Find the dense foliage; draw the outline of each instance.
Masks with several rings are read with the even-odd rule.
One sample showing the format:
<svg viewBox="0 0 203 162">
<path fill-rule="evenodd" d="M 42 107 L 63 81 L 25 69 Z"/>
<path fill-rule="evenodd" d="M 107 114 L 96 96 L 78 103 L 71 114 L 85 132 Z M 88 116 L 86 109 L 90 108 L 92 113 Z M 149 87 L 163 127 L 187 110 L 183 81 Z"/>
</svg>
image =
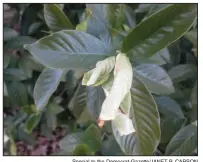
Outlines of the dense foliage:
<svg viewBox="0 0 203 162">
<path fill-rule="evenodd" d="M 4 72 L 4 94 L 3 98 L 4 104 L 4 155 L 10 155 L 197 155 L 197 27 L 197 4 L 191 4 L 51 4 L 4 4 Z"/>
</svg>

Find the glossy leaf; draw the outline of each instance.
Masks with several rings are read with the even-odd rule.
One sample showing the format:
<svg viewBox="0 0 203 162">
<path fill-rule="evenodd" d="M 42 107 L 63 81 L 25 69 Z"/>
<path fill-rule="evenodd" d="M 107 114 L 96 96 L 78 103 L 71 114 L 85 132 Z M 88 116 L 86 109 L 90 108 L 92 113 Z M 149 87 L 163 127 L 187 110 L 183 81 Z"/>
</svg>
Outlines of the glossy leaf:
<svg viewBox="0 0 203 162">
<path fill-rule="evenodd" d="M 192 109 L 188 112 L 188 115 L 191 121 L 194 121 L 198 119 L 198 90 L 197 83 L 196 83 L 192 90 L 191 94 L 190 99 L 192 105 Z"/>
<path fill-rule="evenodd" d="M 82 81 L 82 85 L 93 86 L 97 86 L 105 82 L 109 79 L 110 73 L 113 69 L 115 65 L 115 57 L 109 57 L 102 61 L 99 61 L 96 65 L 96 67 L 92 70 L 84 74 L 83 80 Z"/>
<path fill-rule="evenodd" d="M 27 92 L 24 85 L 20 82 L 9 82 L 11 83 L 7 83 L 7 86 L 8 96 L 10 100 L 14 106 L 26 106 L 28 103 L 28 99 Z"/>
<path fill-rule="evenodd" d="M 179 104 L 174 100 L 166 96 L 162 96 L 154 98 L 156 99 L 157 107 L 158 105 L 159 111 L 162 115 L 163 114 L 168 117 L 175 118 L 183 119 L 184 117 L 184 115 Z"/>
<path fill-rule="evenodd" d="M 149 60 L 146 62 L 159 65 L 162 65 L 170 62 L 170 54 L 167 48 L 165 48 L 161 50 L 151 57 L 150 56 Z M 145 62 L 144 60 L 143 62 Z"/>
<path fill-rule="evenodd" d="M 155 103 L 153 98 L 148 90 L 140 81 L 135 78 L 134 77 L 133 83 L 131 89 L 132 102 L 132 106 L 130 116 L 131 120 L 132 119 L 136 132 L 128 135 L 122 136 L 120 136 L 117 130 L 113 126 L 114 137 L 115 135 L 116 140 L 125 154 L 128 155 L 152 155 L 153 153 L 156 149 L 159 143 L 160 139 L 160 119 L 157 107 Z"/>
<path fill-rule="evenodd" d="M 142 81 L 151 92 L 154 93 L 162 95 L 166 95 L 170 94 L 174 92 L 174 89 L 173 84 L 170 78 L 164 69 L 156 65 L 152 64 L 143 64 L 135 67 L 134 72 L 135 70 L 135 74 L 140 81 Z"/>
<path fill-rule="evenodd" d="M 72 24 L 68 18 L 66 16 L 62 10 L 58 5 L 54 4 L 45 4 L 44 7 L 44 15 L 46 24 L 47 24 L 51 31 L 55 32 L 58 31 L 65 29 L 72 29 L 74 28 Z"/>
<path fill-rule="evenodd" d="M 123 155 L 124 155 L 124 154 L 120 148 L 118 144 L 113 135 L 111 137 L 110 135 L 108 139 L 103 141 L 102 143 L 102 147 L 101 151 L 104 156 L 114 156 L 119 155 L 117 156 Z"/>
<path fill-rule="evenodd" d="M 35 33 L 38 29 L 39 31 L 39 27 L 42 26 L 42 22 L 33 22 L 35 23 L 31 24 L 28 30 L 28 35 L 36 34 Z"/>
<path fill-rule="evenodd" d="M 192 78 L 197 76 L 197 67 L 195 65 L 189 64 L 183 64 L 181 65 L 182 64 L 178 65 L 169 70 L 168 73 L 170 77 L 173 81 L 173 82 L 177 83 L 185 80 L 189 78 Z"/>
<path fill-rule="evenodd" d="M 26 122 L 24 128 L 25 132 L 30 134 L 33 130 L 38 124 L 39 123 L 41 118 L 41 114 L 34 114 L 30 116 Z"/>
<path fill-rule="evenodd" d="M 4 53 L 3 58 L 4 69 L 7 68 L 10 62 L 10 56 L 6 54 L 5 55 Z"/>
<path fill-rule="evenodd" d="M 82 139 L 89 147 L 92 151 L 98 151 L 101 146 L 102 142 L 101 144 L 101 133 L 98 127 L 93 124 L 92 124 L 85 130 L 84 135 L 82 138 Z"/>
<path fill-rule="evenodd" d="M 47 104 L 49 100 L 49 99 L 54 92 L 58 86 L 60 82 L 61 78 L 63 74 L 63 70 L 61 69 L 50 69 L 46 68 L 40 75 L 35 85 L 34 92 L 34 99 L 37 110 L 42 110 Z"/>
<path fill-rule="evenodd" d="M 3 40 L 6 41 L 7 41 L 18 36 L 20 34 L 13 29 L 6 27 L 4 27 L 3 30 Z"/>
<path fill-rule="evenodd" d="M 23 71 L 17 68 L 8 68 L 3 71 L 4 73 L 4 79 L 7 81 L 18 81 L 25 80 L 29 78 Z"/>
<path fill-rule="evenodd" d="M 183 128 L 178 132 L 176 134 L 171 140 L 168 145 L 166 149 L 166 150 L 165 154 L 168 155 L 179 156 L 184 155 L 188 155 L 192 154 L 195 149 L 196 149 L 197 145 L 197 127 L 195 125 L 191 124 Z"/>
<path fill-rule="evenodd" d="M 26 61 L 22 59 L 19 63 L 19 67 L 29 79 L 30 78 L 32 77 L 32 71 L 33 73 L 32 68 L 31 70 L 28 66 L 27 68 L 27 62 Z"/>
<path fill-rule="evenodd" d="M 91 151 L 97 151 L 97 149 L 101 147 L 101 138 L 99 129 L 96 126 L 90 125 L 85 132 L 78 132 L 70 134 L 64 137 L 59 143 L 61 151 L 68 155 L 72 154 L 72 152 L 76 145 L 81 144 L 85 144 L 89 147 Z"/>
<path fill-rule="evenodd" d="M 55 103 L 52 102 L 48 104 L 47 107 L 46 111 L 45 112 L 45 116 L 46 124 L 47 128 L 53 131 L 56 129 L 57 125 L 57 119 L 56 115 L 63 111 L 64 109 L 60 106 Z"/>
<path fill-rule="evenodd" d="M 97 87 L 87 87 L 87 107 L 92 116 L 95 120 L 98 120 L 101 109 L 102 104 L 105 98 L 105 95 L 103 89 L 99 86 Z"/>
<path fill-rule="evenodd" d="M 67 68 L 76 69 L 93 68 L 97 62 L 106 58 L 108 54 L 105 45 L 98 39 L 86 33 L 78 31 L 70 30 L 62 30 L 64 31 L 57 32 L 41 39 L 35 43 L 29 45 L 25 45 L 25 47 L 37 60 L 43 64 L 48 67 L 57 68 Z"/>
<path fill-rule="evenodd" d="M 86 87 L 81 85 L 79 85 L 76 90 L 73 97 L 72 97 L 71 101 L 70 101 L 68 106 L 70 111 L 72 112 L 76 119 L 78 119 L 83 111 L 84 111 L 84 108 L 85 110 L 87 105 L 86 100 L 87 96 Z"/>
<path fill-rule="evenodd" d="M 195 4 L 173 4 L 157 12 L 144 21 L 137 25 L 135 29 L 131 32 L 129 34 L 125 39 L 123 42 L 122 48 L 122 52 L 125 53 L 131 57 L 133 57 L 133 61 L 138 61 L 151 56 L 163 48 L 167 46 L 173 42 L 187 32 L 192 25 L 197 15 L 197 5 Z"/>
<path fill-rule="evenodd" d="M 78 30 L 81 30 L 86 32 L 94 36 L 99 39 L 110 49 L 111 47 L 111 36 L 109 32 L 109 30 L 107 24 L 95 15 L 91 13 L 87 16 L 87 19 L 80 23 L 77 27 Z"/>
<path fill-rule="evenodd" d="M 168 143 L 177 132 L 183 127 L 185 123 L 185 119 L 177 119 L 171 118 L 166 117 L 166 119 L 165 117 L 161 123 L 161 143 Z"/>
<path fill-rule="evenodd" d="M 9 49 L 19 49 L 23 48 L 24 43 L 25 44 L 33 43 L 37 40 L 33 38 L 28 36 L 19 36 L 17 37 L 16 37 L 10 40 L 5 44 L 4 49 L 5 51 Z"/>
<path fill-rule="evenodd" d="M 136 21 L 134 13 L 132 9 L 128 6 L 124 4 L 123 3 L 124 7 L 124 23 L 128 25 L 130 28 L 134 28 L 136 25 Z"/>
<path fill-rule="evenodd" d="M 94 155 L 94 154 L 86 144 L 79 144 L 75 146 L 73 151 L 72 154 L 72 155 L 77 156 L 81 156 L 82 155 L 83 156 Z"/>
</svg>

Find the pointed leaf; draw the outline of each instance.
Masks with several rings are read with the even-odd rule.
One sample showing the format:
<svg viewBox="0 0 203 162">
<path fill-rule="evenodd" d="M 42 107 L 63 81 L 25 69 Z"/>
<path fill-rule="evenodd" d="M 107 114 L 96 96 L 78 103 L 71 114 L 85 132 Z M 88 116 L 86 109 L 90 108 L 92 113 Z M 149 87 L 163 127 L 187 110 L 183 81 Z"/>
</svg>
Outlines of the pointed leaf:
<svg viewBox="0 0 203 162">
<path fill-rule="evenodd" d="M 24 126 L 24 129 L 26 133 L 30 134 L 33 130 L 38 124 L 39 123 L 41 118 L 41 114 L 34 114 L 30 116 L 26 122 Z"/>
<path fill-rule="evenodd" d="M 168 145 L 166 149 L 165 155 L 181 156 L 182 155 L 186 156 L 191 155 L 196 148 L 197 146 L 197 127 L 195 125 L 191 124 L 183 128 L 178 132 L 176 134 L 171 140 Z"/>
<path fill-rule="evenodd" d="M 156 99 L 156 102 L 159 109 L 159 112 L 164 115 L 168 117 L 175 118 L 183 119 L 184 117 L 184 115 L 179 104 L 174 100 L 169 97 L 165 96 L 161 96 L 159 97 L 154 98 Z"/>
<path fill-rule="evenodd" d="M 84 136 L 82 138 L 83 141 L 88 145 L 91 150 L 95 152 L 96 151 L 98 151 L 102 144 L 101 141 L 101 133 L 98 127 L 93 124 L 91 124 L 85 131 Z"/>
<path fill-rule="evenodd" d="M 4 70 L 6 68 L 7 68 L 10 62 L 10 56 L 8 54 L 4 54 L 3 57 Z"/>
<path fill-rule="evenodd" d="M 168 143 L 172 138 L 185 124 L 185 119 L 179 119 L 169 118 L 165 118 L 167 119 L 163 119 L 163 121 L 161 123 L 161 143 Z"/>
<path fill-rule="evenodd" d="M 87 107 L 93 118 L 96 120 L 100 117 L 99 116 L 101 109 L 102 104 L 105 98 L 105 95 L 103 89 L 99 86 L 97 87 L 87 87 Z"/>
<path fill-rule="evenodd" d="M 4 73 L 4 79 L 7 81 L 18 81 L 25 80 L 29 78 L 21 69 L 15 68 L 8 68 L 3 71 Z"/>
<path fill-rule="evenodd" d="M 170 77 L 173 81 L 173 82 L 177 83 L 185 80 L 189 78 L 192 78 L 197 76 L 197 67 L 195 65 L 189 64 L 181 64 L 183 65 L 178 65 L 169 70 L 168 73 Z"/>
<path fill-rule="evenodd" d="M 89 156 L 94 155 L 94 154 L 86 144 L 79 144 L 75 146 L 73 151 L 72 155 L 77 156 Z"/>
<path fill-rule="evenodd" d="M 167 46 L 186 33 L 192 25 L 195 20 L 197 16 L 197 5 L 195 4 L 174 4 L 168 6 L 149 17 L 144 21 L 137 25 L 135 29 L 131 32 L 129 34 L 125 39 L 122 46 L 122 51 L 131 57 L 133 57 L 132 59 L 139 62 L 139 60 L 151 56 L 163 48 Z"/>
<path fill-rule="evenodd" d="M 7 41 L 18 36 L 20 34 L 14 30 L 14 29 L 6 27 L 4 27 L 3 30 L 3 41 Z"/>
<path fill-rule="evenodd" d="M 40 75 L 35 85 L 34 92 L 34 99 L 37 110 L 42 110 L 47 104 L 49 100 L 49 99 L 54 92 L 57 88 L 60 82 L 61 78 L 63 74 L 63 70 L 61 69 L 50 69 L 46 68 Z"/>
<path fill-rule="evenodd" d="M 89 68 L 93 68 L 97 62 L 106 58 L 108 54 L 107 55 L 107 50 L 104 44 L 98 39 L 86 33 L 78 31 L 70 30 L 62 30 L 64 31 L 57 32 L 41 39 L 35 43 L 29 45 L 25 45 L 25 48 L 40 62 L 44 65 L 48 67 L 57 68 L 70 68 L 75 69 L 73 68 L 80 69 Z"/>
<path fill-rule="evenodd" d="M 149 65 L 150 63 L 153 64 L 162 65 L 167 63 L 170 62 L 170 54 L 167 48 L 165 48 L 161 50 L 151 57 L 149 59 L 147 62 Z"/>
<path fill-rule="evenodd" d="M 27 92 L 24 85 L 20 82 L 9 82 L 11 83 L 7 83 L 7 86 L 8 96 L 14 106 L 26 106 L 28 103 L 28 99 Z"/>
<path fill-rule="evenodd" d="M 59 31 L 65 29 L 72 29 L 74 28 L 70 21 L 66 16 L 62 10 L 58 5 L 54 4 L 44 4 L 44 15 L 46 23 L 50 29 L 50 30 L 54 32 Z"/>
<path fill-rule="evenodd" d="M 114 137 L 115 135 L 116 140 L 126 155 L 152 155 L 153 153 L 156 149 L 159 143 L 160 139 L 160 119 L 157 107 L 153 98 L 148 90 L 140 81 L 135 78 L 134 77 L 133 83 L 131 89 L 132 102 L 132 106 L 130 116 L 131 120 L 132 119 L 134 127 L 136 131 L 135 133 L 132 133 L 128 135 L 122 136 L 120 136 L 117 130 L 113 126 Z"/>
<path fill-rule="evenodd" d="M 66 136 L 59 142 L 60 148 L 63 152 L 70 155 L 75 147 L 76 145 L 81 144 L 86 144 L 90 149 L 90 150 L 94 152 L 98 150 L 101 146 L 101 135 L 99 130 L 100 129 L 93 125 L 91 125 L 84 131 L 86 132 L 78 132 L 70 134 Z"/>
<path fill-rule="evenodd" d="M 139 65 L 134 69 L 135 73 L 135 74 L 140 81 L 142 81 L 151 92 L 154 93 L 161 95 L 166 95 L 170 94 L 174 92 L 174 89 L 173 84 L 170 78 L 164 69 L 156 65 L 152 64 L 141 64 L 143 65 Z"/>
</svg>

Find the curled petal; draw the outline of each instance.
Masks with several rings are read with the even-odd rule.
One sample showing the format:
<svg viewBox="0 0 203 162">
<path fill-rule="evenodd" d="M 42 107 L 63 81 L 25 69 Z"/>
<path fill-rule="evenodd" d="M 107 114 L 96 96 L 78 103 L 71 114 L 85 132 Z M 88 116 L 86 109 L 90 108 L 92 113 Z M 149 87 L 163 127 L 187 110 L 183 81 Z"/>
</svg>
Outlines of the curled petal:
<svg viewBox="0 0 203 162">
<path fill-rule="evenodd" d="M 132 123 L 132 120 L 130 119 L 129 118 L 126 114 L 124 114 L 119 111 L 118 110 L 117 115 L 113 121 L 112 119 L 112 124 L 116 127 L 121 136 L 130 134 L 131 133 L 135 132 L 135 130 Z"/>
</svg>

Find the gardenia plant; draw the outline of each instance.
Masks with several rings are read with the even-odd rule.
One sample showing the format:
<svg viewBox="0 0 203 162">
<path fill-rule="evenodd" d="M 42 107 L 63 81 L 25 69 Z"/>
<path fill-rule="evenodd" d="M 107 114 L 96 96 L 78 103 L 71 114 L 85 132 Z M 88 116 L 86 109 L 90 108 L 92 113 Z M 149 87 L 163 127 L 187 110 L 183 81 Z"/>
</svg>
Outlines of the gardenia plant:
<svg viewBox="0 0 203 162">
<path fill-rule="evenodd" d="M 197 5 L 193 4 L 176 4 L 168 5 L 160 9 L 136 25 L 129 20 L 126 13 L 128 7 L 123 4 L 119 5 L 107 4 L 87 4 L 87 10 L 92 12 L 85 12 L 80 24 L 74 26 L 61 10 L 59 6 L 52 4 L 46 4 L 44 7 L 44 16 L 47 24 L 51 31 L 51 34 L 43 38 L 32 44 L 27 44 L 23 47 L 30 52 L 38 61 L 46 67 L 39 77 L 34 90 L 34 97 L 36 109 L 40 113 L 48 103 L 49 99 L 56 89 L 62 78 L 70 69 L 75 71 L 82 70 L 86 71 L 82 80 L 82 85 L 95 88 L 101 87 L 105 93 L 106 97 L 101 106 L 94 109 L 101 109 L 98 120 L 99 125 L 101 128 L 106 121 L 111 121 L 113 134 L 117 142 L 124 153 L 128 155 L 152 155 L 157 148 L 161 138 L 160 127 L 160 115 L 156 103 L 152 94 L 161 95 L 168 95 L 174 93 L 175 89 L 172 81 L 165 70 L 159 66 L 152 59 L 157 53 L 181 37 L 188 31 L 195 21 L 197 16 Z"/>
</svg>

